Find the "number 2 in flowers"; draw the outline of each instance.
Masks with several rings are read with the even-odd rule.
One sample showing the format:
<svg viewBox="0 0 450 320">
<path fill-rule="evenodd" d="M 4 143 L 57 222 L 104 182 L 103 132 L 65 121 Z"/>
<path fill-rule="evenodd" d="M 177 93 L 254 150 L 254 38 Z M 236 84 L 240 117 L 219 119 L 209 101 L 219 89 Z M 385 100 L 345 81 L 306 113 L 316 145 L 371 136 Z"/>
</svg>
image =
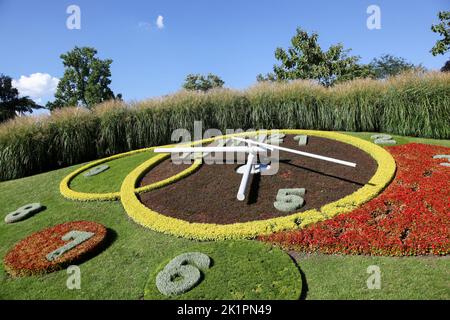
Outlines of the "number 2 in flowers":
<svg viewBox="0 0 450 320">
<path fill-rule="evenodd" d="M 47 261 L 53 261 L 64 254 L 65 253 L 71 250 L 80 244 L 88 240 L 94 236 L 95 234 L 91 232 L 81 231 L 73 230 L 75 231 L 71 231 L 64 235 L 61 239 L 64 241 L 71 241 L 59 248 L 53 251 L 46 256 Z"/>
<path fill-rule="evenodd" d="M 371 139 L 374 140 L 374 143 L 377 144 L 393 145 L 397 143 L 392 137 L 391 135 L 383 134 L 379 134 L 371 136 Z"/>
<path fill-rule="evenodd" d="M 447 161 L 448 162 L 444 162 L 440 163 L 441 166 L 450 167 L 450 155 L 436 155 L 432 158 L 435 159 L 446 159 Z"/>
</svg>

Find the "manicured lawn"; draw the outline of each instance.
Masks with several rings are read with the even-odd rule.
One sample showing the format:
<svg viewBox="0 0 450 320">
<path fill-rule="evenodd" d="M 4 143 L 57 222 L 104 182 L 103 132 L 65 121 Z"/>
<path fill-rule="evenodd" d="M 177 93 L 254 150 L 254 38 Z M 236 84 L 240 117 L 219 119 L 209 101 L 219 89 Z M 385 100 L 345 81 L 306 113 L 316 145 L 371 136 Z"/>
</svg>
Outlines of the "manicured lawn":
<svg viewBox="0 0 450 320">
<path fill-rule="evenodd" d="M 213 261 L 213 266 L 205 273 L 205 277 L 200 285 L 181 298 L 266 299 L 298 299 L 301 291 L 301 278 L 297 268 L 288 255 L 279 250 L 255 241 L 219 242 L 197 242 L 165 235 L 145 229 L 129 220 L 119 202 L 95 202 L 85 203 L 66 200 L 59 193 L 59 181 L 77 167 L 72 167 L 18 180 L 0 183 L 1 219 L 18 207 L 31 202 L 42 202 L 48 209 L 27 220 L 11 225 L 0 222 L 0 254 L 2 258 L 15 243 L 34 232 L 64 222 L 80 220 L 88 220 L 101 223 L 110 229 L 113 239 L 111 245 L 99 255 L 80 265 L 81 271 L 81 290 L 67 290 L 66 283 L 68 276 L 64 270 L 47 275 L 13 279 L 7 275 L 2 264 L 0 266 L 0 298 L 5 299 L 140 299 L 144 297 L 144 288 L 150 278 L 174 257 L 184 252 L 199 251 L 209 254 Z M 163 298 L 154 292 L 146 294 L 148 297 Z"/>
<path fill-rule="evenodd" d="M 450 140 L 438 139 L 433 139 L 421 138 L 401 136 L 395 135 L 391 135 L 393 138 L 398 143 L 395 145 L 399 145 L 407 143 L 419 143 L 435 145 L 439 145 L 447 147 L 450 147 Z M 358 137 L 365 140 L 369 141 L 373 141 L 370 137 L 379 133 L 361 132 L 341 132 L 343 133 Z"/>
<path fill-rule="evenodd" d="M 70 185 L 73 190 L 81 192 L 104 193 L 119 191 L 121 185 L 125 177 L 130 172 L 130 168 L 134 168 L 150 158 L 155 154 L 151 151 L 147 151 L 130 156 L 110 161 L 107 163 L 110 168 L 101 174 L 93 176 L 88 178 L 81 174 L 74 178 Z"/>
<path fill-rule="evenodd" d="M 303 283 L 307 299 L 442 299 L 450 299 L 450 257 L 406 257 L 398 258 L 392 257 L 346 256 L 293 253 L 306 279 L 306 283 Z M 380 289 L 368 289 L 366 282 L 371 274 L 367 273 L 367 268 L 373 265 L 379 267 L 381 272 L 381 284 Z"/>
<path fill-rule="evenodd" d="M 88 220 L 101 223 L 108 227 L 112 236 L 111 244 L 99 255 L 80 265 L 81 271 L 81 290 L 67 290 L 66 283 L 68 276 L 64 270 L 47 275 L 13 279 L 8 276 L 0 263 L 0 298 L 7 299 L 139 299 L 146 298 L 160 299 L 165 298 L 157 291 L 152 279 L 171 259 L 181 253 L 192 251 L 202 251 L 213 259 L 213 266 L 204 273 L 204 278 L 198 287 L 178 298 L 193 299 L 298 299 L 302 293 L 302 299 L 450 299 L 450 261 L 448 257 L 409 257 L 403 258 L 356 256 L 313 255 L 293 254 L 297 260 L 298 267 L 280 250 L 256 241 L 197 242 L 161 234 L 141 227 L 128 219 L 120 202 L 75 202 L 64 199 L 59 192 L 59 181 L 79 165 L 22 179 L 0 183 L 0 217 L 2 221 L 8 213 L 25 204 L 40 201 L 47 209 L 27 220 L 9 226 L 0 221 L 0 258 L 4 257 L 6 253 L 15 243 L 34 232 L 61 223 L 79 220 Z M 105 192 L 118 191 L 123 178 L 136 166 L 149 158 L 152 154 L 148 152 L 109 162 L 111 169 L 89 180 L 79 175 L 71 185 L 77 191 L 94 192 Z M 381 290 L 367 290 L 366 281 L 369 276 L 365 271 L 369 265 L 379 265 L 381 272 Z M 450 146 L 450 140 L 418 140 L 410 138 L 397 138 L 399 142 L 423 142 Z M 353 134 L 368 139 L 371 133 Z"/>
</svg>

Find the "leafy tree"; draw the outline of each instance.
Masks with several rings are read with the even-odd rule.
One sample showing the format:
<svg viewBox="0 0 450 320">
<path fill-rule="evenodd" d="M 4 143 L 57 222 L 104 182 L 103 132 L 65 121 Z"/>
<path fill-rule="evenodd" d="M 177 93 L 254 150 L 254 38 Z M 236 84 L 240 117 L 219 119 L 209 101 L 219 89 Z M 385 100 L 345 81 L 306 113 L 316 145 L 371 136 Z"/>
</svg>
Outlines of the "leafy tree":
<svg viewBox="0 0 450 320">
<path fill-rule="evenodd" d="M 415 65 L 406 61 L 404 58 L 394 56 L 389 54 L 385 54 L 378 58 L 374 58 L 369 65 L 373 71 L 375 78 L 380 79 L 385 79 L 389 77 L 394 76 L 403 72 L 410 71 L 423 71 L 426 69 L 421 65 Z"/>
<path fill-rule="evenodd" d="M 330 46 L 327 51 L 323 51 L 318 43 L 318 33 L 313 33 L 310 35 L 305 31 L 297 27 L 296 34 L 291 40 L 291 46 L 286 50 L 278 47 L 275 52 L 275 58 L 282 63 L 273 67 L 273 72 L 266 75 L 258 75 L 256 80 L 261 81 L 308 79 L 315 80 L 325 86 L 330 86 L 336 83 L 362 77 L 369 77 L 373 75 L 370 67 L 366 65 L 358 65 L 359 56 L 349 56 L 349 50 L 344 50 L 342 43 Z"/>
<path fill-rule="evenodd" d="M 209 73 L 206 77 L 204 75 L 196 74 L 188 74 L 185 79 L 183 86 L 183 88 L 187 90 L 206 91 L 215 88 L 220 88 L 224 86 L 224 81 L 219 77 L 213 74 Z"/>
<path fill-rule="evenodd" d="M 445 64 L 440 70 L 442 72 L 450 72 L 450 60 L 448 60 Z"/>
<path fill-rule="evenodd" d="M 34 109 L 39 109 L 44 107 L 38 105 L 32 100 L 28 97 L 19 97 L 19 93 L 17 89 L 12 86 L 12 80 L 10 77 L 0 74 L 0 122 L 2 122 L 13 118 L 17 116 L 17 114 L 23 114 L 26 112 L 32 113 Z"/>
<path fill-rule="evenodd" d="M 60 56 L 63 61 L 65 69 L 64 75 L 58 85 L 55 95 L 55 101 L 47 103 L 47 107 L 51 110 L 58 108 L 70 106 L 82 106 L 90 108 L 97 104 L 107 100 L 116 98 L 112 90 L 109 87 L 111 74 L 110 67 L 112 60 L 110 59 L 102 60 L 96 57 L 97 50 L 89 47 L 76 48 Z M 117 98 L 121 99 L 120 93 Z"/>
<path fill-rule="evenodd" d="M 431 30 L 436 33 L 437 33 L 444 38 L 437 41 L 431 50 L 431 53 L 435 56 L 441 54 L 445 54 L 450 48 L 450 11 L 442 11 L 438 13 L 439 20 L 442 21 L 438 24 L 431 26 Z"/>
</svg>

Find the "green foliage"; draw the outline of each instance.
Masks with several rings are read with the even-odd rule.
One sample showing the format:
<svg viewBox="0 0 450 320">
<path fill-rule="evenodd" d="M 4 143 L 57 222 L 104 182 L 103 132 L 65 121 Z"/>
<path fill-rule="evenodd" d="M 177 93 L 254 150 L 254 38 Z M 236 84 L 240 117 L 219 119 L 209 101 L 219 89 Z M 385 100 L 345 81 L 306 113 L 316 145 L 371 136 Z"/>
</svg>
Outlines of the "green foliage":
<svg viewBox="0 0 450 320">
<path fill-rule="evenodd" d="M 12 86 L 12 80 L 10 77 L 0 74 L 0 123 L 14 118 L 19 114 L 23 114 L 26 112 L 32 113 L 34 109 L 39 109 L 44 107 L 38 105 L 32 100 L 28 97 L 19 97 L 19 93 L 17 89 Z"/>
<path fill-rule="evenodd" d="M 343 45 L 339 44 L 331 45 L 327 51 L 323 51 L 318 43 L 318 33 L 313 33 L 310 35 L 305 31 L 297 27 L 296 35 L 291 38 L 291 46 L 286 50 L 278 47 L 275 51 L 275 58 L 282 63 L 279 65 L 275 65 L 273 69 L 274 73 L 270 73 L 265 76 L 261 75 L 256 76 L 258 81 L 271 80 L 286 80 L 307 79 L 314 80 L 327 87 L 339 82 L 372 76 L 371 70 L 368 66 L 358 65 L 359 57 L 355 56 L 349 56 L 350 50 L 344 50 Z"/>
<path fill-rule="evenodd" d="M 385 54 L 378 58 L 374 58 L 369 65 L 373 72 L 376 79 L 384 79 L 409 71 L 423 72 L 426 69 L 421 65 L 415 65 L 406 61 L 404 58 L 394 56 L 389 54 Z"/>
<path fill-rule="evenodd" d="M 207 92 L 185 91 L 160 99 L 149 100 L 131 104 L 117 101 L 106 102 L 90 111 L 83 108 L 64 108 L 41 120 L 25 117 L 0 126 L 0 180 L 12 179 L 135 149 L 171 143 L 170 139 L 173 129 L 186 128 L 192 132 L 194 121 L 203 120 L 203 128 L 216 128 L 225 133 L 226 129 L 265 129 L 294 128 L 343 131 L 365 131 L 445 139 L 450 138 L 450 128 L 447 123 L 450 116 L 450 73 L 427 73 L 419 76 L 407 74 L 384 81 L 366 80 L 357 80 L 327 88 L 304 81 L 282 82 L 264 82 L 246 91 L 214 90 Z"/>
<path fill-rule="evenodd" d="M 450 11 L 442 11 L 438 13 L 438 17 L 441 23 L 434 25 L 432 25 L 431 30 L 436 33 L 437 33 L 444 38 L 438 40 L 435 44 L 431 50 L 431 53 L 435 56 L 441 54 L 445 54 L 450 48 Z"/>
<path fill-rule="evenodd" d="M 187 90 L 204 91 L 204 92 L 215 88 L 222 88 L 225 82 L 219 77 L 213 74 L 209 73 L 206 77 L 200 74 L 188 74 L 182 87 Z"/>
<path fill-rule="evenodd" d="M 51 110 L 64 107 L 83 106 L 89 108 L 106 100 L 114 99 L 115 95 L 109 87 L 111 74 L 110 69 L 112 59 L 102 60 L 96 57 L 97 50 L 89 47 L 76 48 L 60 56 L 63 61 L 65 71 L 63 76 L 58 85 L 55 95 L 55 101 L 47 103 L 47 107 Z M 122 97 L 120 94 L 116 97 L 121 101 Z"/>
<path fill-rule="evenodd" d="M 450 60 L 448 60 L 445 64 L 440 70 L 442 72 L 450 72 Z"/>
</svg>

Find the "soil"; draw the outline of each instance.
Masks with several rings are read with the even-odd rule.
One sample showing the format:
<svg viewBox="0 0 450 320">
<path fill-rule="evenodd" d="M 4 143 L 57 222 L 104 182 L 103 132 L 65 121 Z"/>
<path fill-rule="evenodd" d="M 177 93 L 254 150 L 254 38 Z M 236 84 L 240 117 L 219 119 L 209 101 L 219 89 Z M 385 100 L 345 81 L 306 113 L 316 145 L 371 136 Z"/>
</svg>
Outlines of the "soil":
<svg viewBox="0 0 450 320">
<path fill-rule="evenodd" d="M 151 209 L 165 215 L 185 220 L 191 222 L 227 224 L 273 218 L 292 214 L 292 212 L 282 212 L 275 209 L 273 204 L 279 189 L 294 188 L 306 188 L 305 203 L 303 207 L 294 211 L 299 212 L 315 208 L 319 208 L 325 204 L 333 202 L 354 192 L 366 184 L 374 174 L 377 168 L 376 161 L 368 154 L 352 145 L 329 139 L 309 136 L 307 146 L 298 146 L 292 135 L 287 135 L 281 146 L 357 163 L 357 168 L 345 166 L 281 151 L 279 155 L 279 171 L 274 175 L 255 174 L 250 177 L 245 200 L 241 202 L 235 198 L 243 175 L 236 173 L 236 169 L 244 164 L 203 164 L 201 168 L 191 175 L 171 185 L 140 195 L 141 201 Z M 173 165 L 170 160 L 165 160 L 149 172 L 142 180 L 141 185 L 145 185 L 171 176 L 185 169 L 189 165 Z"/>
</svg>

